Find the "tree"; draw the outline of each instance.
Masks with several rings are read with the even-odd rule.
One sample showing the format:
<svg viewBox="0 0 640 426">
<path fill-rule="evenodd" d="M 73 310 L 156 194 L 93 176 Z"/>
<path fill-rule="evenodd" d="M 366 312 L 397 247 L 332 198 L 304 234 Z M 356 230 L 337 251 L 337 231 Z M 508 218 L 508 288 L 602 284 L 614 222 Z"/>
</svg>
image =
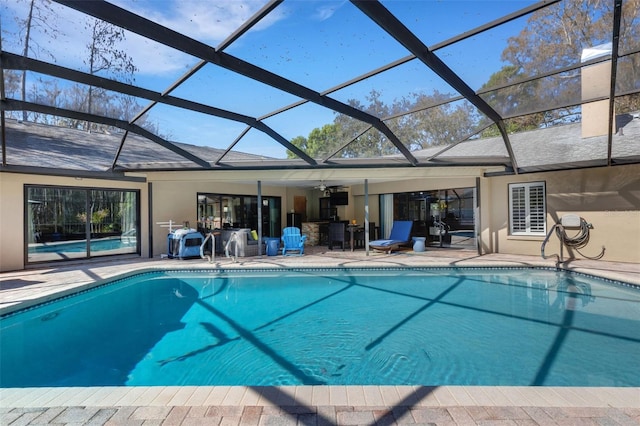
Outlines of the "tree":
<svg viewBox="0 0 640 426">
<path fill-rule="evenodd" d="M 515 74 L 525 76 L 537 76 L 579 62 L 584 49 L 612 41 L 613 13 L 614 2 L 606 0 L 566 0 L 540 10 L 531 15 L 525 28 L 516 36 L 509 39 L 507 48 L 503 51 L 502 59 L 515 67 Z M 543 105 L 550 111 L 556 106 L 573 102 L 579 104 L 581 95 L 579 72 L 574 71 L 541 79 L 536 83 L 535 92 L 524 95 L 537 100 L 539 107 Z M 640 0 L 626 0 L 623 4 L 623 21 L 621 25 L 621 52 L 638 48 L 640 33 L 637 22 L 640 11 Z M 618 64 L 618 87 L 639 89 L 639 80 L 640 59 L 636 54 Z M 561 109 L 556 112 L 546 112 L 545 119 L 563 121 L 562 114 L 570 114 L 574 112 Z"/>
<path fill-rule="evenodd" d="M 444 94 L 434 89 L 433 94 L 419 93 L 413 93 L 410 98 L 394 104 L 393 113 L 396 114 L 417 109 L 417 111 L 401 117 L 403 121 L 402 125 L 394 126 L 398 128 L 397 133 L 402 141 L 412 150 L 423 149 L 434 146 L 440 146 L 458 142 L 468 137 L 473 133 L 481 118 L 476 113 L 474 108 L 467 101 L 447 102 L 452 96 L 448 94 Z"/>
<path fill-rule="evenodd" d="M 576 63 L 580 59 L 583 49 L 591 47 L 610 41 L 611 33 L 611 17 L 613 2 L 602 0 L 567 0 L 542 9 L 532 14 L 528 21 L 526 26 L 517 36 L 509 38 L 507 48 L 503 51 L 502 59 L 510 63 L 526 75 L 538 75 L 548 71 Z"/>
<path fill-rule="evenodd" d="M 338 157 L 344 158 L 373 157 L 398 153 L 397 148 L 390 142 L 386 136 L 374 128 L 367 129 L 370 125 L 359 120 L 343 115 L 339 114 L 333 122 L 338 125 L 339 130 L 338 135 L 340 139 L 337 147 L 351 141 L 353 141 L 342 150 Z M 364 105 L 358 100 L 352 99 L 348 101 L 349 105 L 365 112 L 372 116 L 380 118 L 388 117 L 392 111 L 391 107 L 386 105 L 383 100 L 381 92 L 374 89 L 364 98 L 370 103 Z"/>
<path fill-rule="evenodd" d="M 63 101 L 63 92 L 58 86 L 57 80 L 48 80 L 41 77 L 36 78 L 37 84 L 34 84 L 31 88 L 29 97 L 33 102 L 56 107 L 61 105 Z M 53 117 L 47 114 L 42 114 L 38 112 L 32 112 L 31 117 L 33 122 L 56 125 L 58 122 L 52 121 Z"/>
<path fill-rule="evenodd" d="M 64 108 L 72 110 L 82 110 L 82 105 L 86 105 L 86 88 L 78 84 L 73 84 L 64 91 L 63 104 Z M 83 121 L 71 118 L 61 118 L 62 124 L 66 127 L 77 129 L 83 127 Z"/>
<path fill-rule="evenodd" d="M 129 83 L 134 83 L 134 74 L 137 70 L 131 57 L 123 50 L 118 50 L 117 45 L 125 40 L 125 34 L 123 29 L 103 21 L 88 17 L 85 27 L 91 32 L 91 39 L 87 45 L 88 57 L 85 63 L 89 68 L 89 73 L 93 75 L 103 73 L 103 72 L 119 80 Z M 100 89 L 90 86 L 87 91 L 86 104 L 86 111 L 91 114 L 96 113 L 105 115 L 112 104 L 116 100 L 116 96 L 108 93 L 105 89 Z M 86 130 L 91 130 L 88 123 L 86 123 Z"/>
<path fill-rule="evenodd" d="M 55 16 L 52 9 L 50 0 L 17 0 L 28 2 L 28 13 L 26 18 L 22 19 L 16 17 L 15 19 L 22 42 L 22 55 L 26 57 L 31 53 L 37 58 L 40 53 L 44 53 L 54 60 L 56 60 L 51 53 L 42 47 L 32 39 L 31 34 L 32 30 L 36 28 L 40 29 L 46 36 L 55 40 L 58 32 L 53 26 L 52 16 Z M 21 97 L 22 101 L 26 101 L 26 70 L 23 70 L 21 78 Z M 23 121 L 27 121 L 28 115 L 26 110 L 23 110 Z"/>
<path fill-rule="evenodd" d="M 307 138 L 306 138 L 302 136 L 297 136 L 290 141 L 293 145 L 301 149 L 302 151 L 307 152 Z M 288 150 L 287 151 L 287 158 L 296 158 L 296 156 L 292 151 Z"/>
<path fill-rule="evenodd" d="M 538 82 L 535 80 L 482 93 L 483 98 L 504 117 L 514 116 L 514 118 L 506 120 L 506 128 L 508 133 L 521 132 L 538 128 L 544 117 L 544 113 L 521 114 L 537 110 L 539 106 L 536 97 Z M 480 92 L 490 88 L 503 86 L 515 81 L 524 80 L 524 75 L 516 66 L 508 65 L 490 76 L 490 80 L 481 87 Z M 493 126 L 481 132 L 483 137 L 489 137 L 500 136 L 498 129 Z"/>
<path fill-rule="evenodd" d="M 3 72 L 5 81 L 4 82 L 5 95 L 8 97 L 13 97 L 20 91 L 21 83 L 21 77 L 19 72 L 14 70 L 5 69 Z"/>
<path fill-rule="evenodd" d="M 383 119 L 393 116 L 393 119 L 386 119 L 385 123 L 398 138 L 410 151 L 457 142 L 471 135 L 479 119 L 471 105 L 467 102 L 447 103 L 451 96 L 434 90 L 433 94 L 414 93 L 395 101 L 388 106 L 382 101 L 380 92 L 373 90 L 366 98 L 371 104 L 364 106 L 355 100 L 350 101 L 351 105 Z M 342 157 L 371 157 L 400 154 L 397 148 L 385 135 L 375 129 L 371 129 L 358 137 L 366 127 L 364 123 L 345 116 L 339 115 L 334 122 L 339 125 L 339 134 L 343 143 L 349 140 L 356 139 L 343 150 Z"/>
<path fill-rule="evenodd" d="M 626 0 L 623 4 L 619 50 L 621 54 L 640 51 L 640 0 Z M 619 59 L 616 80 L 617 91 L 627 93 L 640 90 L 640 54 L 636 53 Z M 627 96 L 616 98 L 616 113 L 625 113 L 640 110 L 640 93 L 634 93 Z"/>
<path fill-rule="evenodd" d="M 326 124 L 321 128 L 317 128 L 312 130 L 307 141 L 307 152 L 315 158 L 320 158 L 329 155 L 336 145 L 338 130 L 338 126 L 334 124 Z"/>
<path fill-rule="evenodd" d="M 331 150 L 337 148 L 337 125 L 333 124 L 327 124 L 320 128 L 313 129 L 307 139 L 299 135 L 290 142 L 305 152 L 313 158 L 321 158 L 327 156 Z M 295 154 L 293 152 L 287 151 L 288 158 L 296 158 Z"/>
<path fill-rule="evenodd" d="M 435 91 L 430 95 L 422 93 L 415 93 L 387 105 L 382 99 L 381 92 L 373 89 L 365 99 L 370 103 L 364 104 L 355 99 L 349 100 L 349 105 L 382 119 L 392 116 L 397 116 L 385 122 L 390 129 L 411 151 L 439 145 L 444 145 L 460 141 L 471 135 L 476 127 L 479 119 L 472 106 L 467 102 L 450 103 L 446 102 L 452 96 Z M 336 155 L 341 158 L 372 158 L 382 156 L 399 154 L 397 147 L 381 132 L 364 122 L 339 113 L 333 123 L 313 130 L 307 138 L 298 135 L 291 142 L 315 158 L 324 157 L 334 153 L 342 146 L 348 144 Z M 289 159 L 296 156 L 292 153 L 288 152 Z"/>
</svg>

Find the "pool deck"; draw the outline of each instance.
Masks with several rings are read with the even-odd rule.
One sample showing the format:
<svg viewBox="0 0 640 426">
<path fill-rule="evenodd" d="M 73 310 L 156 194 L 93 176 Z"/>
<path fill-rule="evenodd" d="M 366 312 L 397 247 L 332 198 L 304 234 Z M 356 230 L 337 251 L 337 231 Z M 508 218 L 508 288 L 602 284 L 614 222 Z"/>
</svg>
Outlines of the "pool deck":
<svg viewBox="0 0 640 426">
<path fill-rule="evenodd" d="M 422 387 L 410 386 L 359 386 L 207 387 L 160 387 L 0 388 L 0 425 L 64 424 L 149 425 L 292 425 L 296 424 L 325 425 L 422 424 L 455 425 L 640 425 L 640 388 L 592 387 L 509 387 L 463 386 Z M 265 256 L 233 260 L 218 256 L 211 264 L 207 260 L 141 259 L 122 259 L 61 266 L 50 266 L 0 274 L 0 312 L 4 313 L 128 273 L 150 269 L 324 267 L 479 266 L 534 266 L 555 267 L 555 259 L 509 255 L 478 255 L 470 250 L 429 248 L 420 254 L 411 251 L 389 254 L 328 250 L 323 247 L 308 247 L 304 256 Z M 572 260 L 560 265 L 567 269 L 640 285 L 640 265 L 602 261 Z"/>
</svg>

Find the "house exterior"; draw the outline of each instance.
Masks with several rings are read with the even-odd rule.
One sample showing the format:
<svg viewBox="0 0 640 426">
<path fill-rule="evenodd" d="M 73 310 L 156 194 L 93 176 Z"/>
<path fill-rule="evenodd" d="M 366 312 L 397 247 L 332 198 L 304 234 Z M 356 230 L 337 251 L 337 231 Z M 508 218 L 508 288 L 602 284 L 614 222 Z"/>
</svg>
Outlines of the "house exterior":
<svg viewBox="0 0 640 426">
<path fill-rule="evenodd" d="M 515 153 L 524 159 L 519 165 L 528 172 L 516 174 L 501 164 L 429 167 L 401 166 L 359 167 L 343 167 L 330 169 L 278 168 L 255 170 L 204 170 L 176 169 L 109 172 L 109 149 L 101 160 L 86 161 L 87 138 L 99 138 L 101 142 L 89 146 L 104 147 L 110 140 L 117 145 L 118 135 L 96 135 L 69 129 L 52 129 L 47 126 L 9 121 L 5 130 L 11 149 L 6 149 L 10 164 L 0 170 L 0 271 L 14 271 L 43 264 L 29 261 L 28 247 L 35 241 L 29 211 L 34 202 L 29 196 L 32 187 L 133 194 L 138 210 L 134 219 L 140 239 L 137 248 L 126 256 L 158 257 L 167 252 L 167 222 L 195 224 L 199 222 L 198 195 L 206 193 L 239 194 L 281 199 L 279 223 L 284 227 L 287 213 L 296 210 L 308 218 L 317 218 L 321 195 L 314 185 L 321 180 L 343 182 L 342 191 L 348 192 L 348 204 L 335 207 L 339 217 L 364 223 L 366 210 L 370 222 L 382 223 L 382 195 L 441 190 L 448 188 L 471 188 L 473 192 L 473 229 L 479 254 L 497 253 L 539 256 L 546 236 L 564 215 L 573 214 L 582 218 L 591 225 L 588 242 L 580 251 L 564 248 L 565 259 L 597 256 L 605 246 L 604 261 L 640 263 L 640 163 L 606 165 L 593 150 L 603 142 L 597 138 L 571 138 L 571 132 L 580 132 L 580 125 L 543 129 L 515 136 L 512 141 Z M 633 159 L 640 140 L 640 120 L 633 116 L 614 137 L 615 156 Z M 451 158 L 474 155 L 473 150 L 500 152 L 499 139 L 457 145 L 448 152 Z M 573 162 L 586 166 L 567 169 L 535 171 L 538 164 L 548 165 L 553 158 L 563 158 L 565 164 Z M 150 162 L 144 150 L 155 149 L 142 144 L 130 153 L 127 161 Z M 560 252 L 559 238 L 552 234 L 545 248 L 546 256 Z M 517 209 L 522 208 L 543 208 L 542 215 L 535 219 L 537 213 L 527 212 L 525 217 Z M 154 151 L 153 163 L 175 161 Z M 306 210 L 300 212 L 295 199 L 306 199 Z M 27 166 L 36 157 L 41 166 Z M 247 153 L 246 161 L 260 161 Z M 567 229 L 570 236 L 580 231 Z M 40 150 L 46 142 L 48 151 Z"/>
<path fill-rule="evenodd" d="M 222 229 L 243 229 L 260 239 L 278 236 L 291 223 L 318 234 L 308 244 L 321 244 L 321 223 L 337 220 L 376 225 L 382 238 L 388 235 L 394 220 L 413 220 L 413 235 L 429 237 L 452 231 L 466 234 L 477 254 L 500 253 L 538 256 L 560 254 L 621 262 L 640 262 L 640 62 L 635 1 L 596 3 L 574 0 L 531 3 L 503 2 L 499 6 L 471 1 L 453 8 L 430 2 L 351 1 L 318 15 L 313 2 L 267 2 L 248 5 L 235 22 L 225 14 L 238 12 L 235 2 L 220 2 L 208 12 L 222 13 L 220 20 L 202 19 L 202 33 L 190 14 L 178 15 L 166 3 L 53 2 L 45 8 L 51 31 L 24 31 L 32 12 L 21 1 L 7 4 L 9 29 L 3 28 L 0 99 L 0 271 L 22 270 L 52 262 L 82 261 L 107 256 L 159 257 L 169 251 L 168 234 L 177 226 L 204 233 Z M 66 31 L 85 21 L 106 29 L 115 37 L 97 38 L 97 32 Z M 465 21 L 464 30 L 450 26 L 434 32 L 429 19 L 438 22 Z M 48 59 L 30 47 L 39 45 L 61 48 Z M 310 150 L 305 136 L 329 128 Z M 96 67 L 93 55 L 100 50 L 113 61 Z M 90 45 L 89 60 L 81 60 L 77 53 Z M 555 231 L 565 228 L 562 238 L 573 247 L 562 245 Z"/>
</svg>

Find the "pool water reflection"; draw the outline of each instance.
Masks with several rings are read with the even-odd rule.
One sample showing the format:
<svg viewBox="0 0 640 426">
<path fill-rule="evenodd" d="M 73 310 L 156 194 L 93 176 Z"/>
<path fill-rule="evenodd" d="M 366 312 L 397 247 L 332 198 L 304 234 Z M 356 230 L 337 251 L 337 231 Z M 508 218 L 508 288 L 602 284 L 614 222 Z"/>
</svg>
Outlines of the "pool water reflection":
<svg viewBox="0 0 640 426">
<path fill-rule="evenodd" d="M 42 243 L 33 243 L 28 245 L 28 258 L 29 262 L 49 261 L 61 260 L 73 258 L 83 258 L 87 257 L 87 240 L 73 240 L 71 241 L 61 241 Z M 138 253 L 137 241 L 135 235 L 129 236 L 123 234 L 123 236 L 110 237 L 90 240 L 90 245 L 89 249 L 92 256 L 112 254 L 119 254 Z"/>
</svg>

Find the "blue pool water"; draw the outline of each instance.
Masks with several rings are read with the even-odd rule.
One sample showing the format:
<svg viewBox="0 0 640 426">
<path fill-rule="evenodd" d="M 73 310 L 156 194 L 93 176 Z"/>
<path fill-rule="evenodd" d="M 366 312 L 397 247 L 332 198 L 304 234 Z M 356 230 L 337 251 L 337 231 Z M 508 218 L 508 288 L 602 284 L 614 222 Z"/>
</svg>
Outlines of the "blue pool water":
<svg viewBox="0 0 640 426">
<path fill-rule="evenodd" d="M 300 269 L 289 271 L 168 271 L 141 274 L 14 314 L 5 315 L 0 322 L 0 385 L 4 387 L 41 386 L 172 385 L 505 385 L 582 386 L 640 386 L 640 290 L 632 286 L 554 270 L 441 268 L 388 270 Z"/>
</svg>

